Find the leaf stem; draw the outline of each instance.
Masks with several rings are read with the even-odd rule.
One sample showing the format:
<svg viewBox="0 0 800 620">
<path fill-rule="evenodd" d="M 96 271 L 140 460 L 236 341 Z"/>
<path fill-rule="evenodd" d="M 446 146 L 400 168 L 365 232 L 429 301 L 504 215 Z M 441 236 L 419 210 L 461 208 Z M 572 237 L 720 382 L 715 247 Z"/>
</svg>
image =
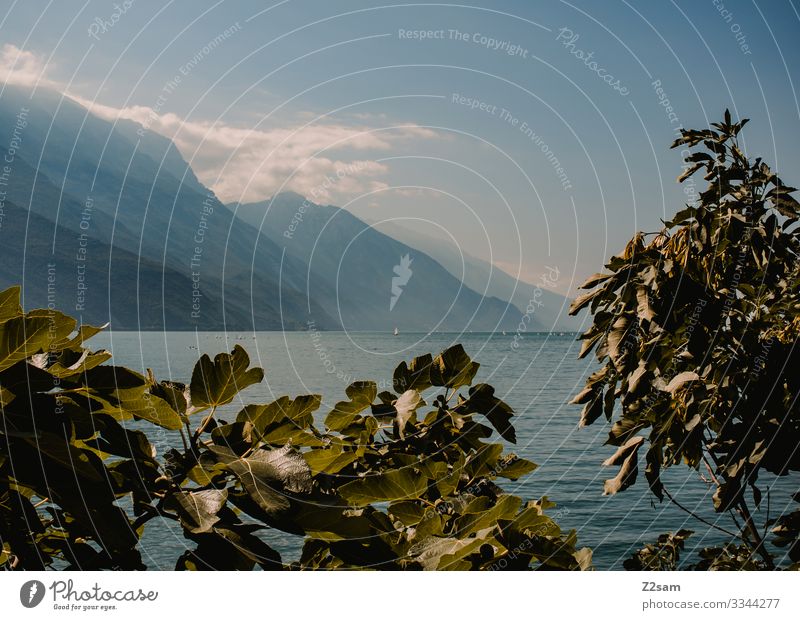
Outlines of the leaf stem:
<svg viewBox="0 0 800 620">
<path fill-rule="evenodd" d="M 209 422 L 213 419 L 216 411 L 216 405 L 212 407 L 212 408 L 210 413 L 206 416 L 205 416 L 192 436 L 191 441 L 192 447 L 195 448 L 197 444 L 197 440 L 204 431 Z"/>
<path fill-rule="evenodd" d="M 702 517 L 686 507 L 673 497 L 671 493 L 662 485 L 662 489 L 672 503 L 685 512 L 696 519 L 709 526 L 737 539 L 744 540 L 742 536 L 713 523 Z"/>
</svg>

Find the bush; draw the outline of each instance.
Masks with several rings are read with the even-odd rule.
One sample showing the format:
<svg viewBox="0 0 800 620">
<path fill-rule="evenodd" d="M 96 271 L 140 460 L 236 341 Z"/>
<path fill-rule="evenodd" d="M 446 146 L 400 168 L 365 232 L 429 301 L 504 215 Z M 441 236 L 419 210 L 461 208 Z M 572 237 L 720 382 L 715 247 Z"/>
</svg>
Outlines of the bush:
<svg viewBox="0 0 800 620">
<path fill-rule="evenodd" d="M 231 353 L 199 358 L 188 385 L 164 381 L 107 363 L 110 353 L 85 349 L 84 342 L 98 331 L 54 310 L 21 311 L 18 286 L 0 294 L 0 543 L 0 565 L 8 569 L 143 569 L 138 545 L 144 529 L 160 518 L 179 522 L 191 548 L 176 558 L 176 569 L 324 569 L 347 568 L 414 569 L 586 569 L 591 565 L 591 551 L 577 548 L 574 530 L 565 534 L 544 512 L 554 505 L 545 498 L 525 503 L 496 485 L 497 478 L 515 480 L 534 470 L 536 464 L 504 452 L 503 444 L 489 441 L 495 434 L 515 442 L 511 408 L 486 384 L 472 385 L 478 367 L 459 346 L 397 366 L 393 385 L 401 393 L 380 392 L 372 381 L 354 382 L 326 417 L 324 431 L 315 428 L 314 413 L 322 403 L 317 394 L 245 406 L 231 423 L 219 419 L 216 412 L 245 388 L 262 380 L 263 370 L 251 366 L 246 351 L 237 345 Z M 301 558 L 289 565 L 258 536 L 267 527 L 303 538 Z M 166 429 L 180 444 L 158 455 L 146 431 L 154 427 Z"/>
<path fill-rule="evenodd" d="M 602 365 L 572 402 L 584 405 L 580 424 L 590 425 L 603 415 L 614 422 L 607 441 L 618 449 L 605 463 L 620 466 L 617 476 L 605 482 L 605 494 L 621 492 L 637 481 L 639 449 L 645 449 L 645 476 L 653 494 L 683 507 L 662 483 L 661 470 L 681 463 L 707 473 L 714 488 L 713 509 L 731 517 L 731 530 L 698 520 L 731 536 L 732 545 L 704 551 L 700 568 L 775 568 L 776 560 L 766 547 L 763 531 L 772 525 L 776 544 L 786 548 L 789 561 L 800 568 L 800 511 L 772 518 L 758 482 L 763 471 L 780 477 L 800 472 L 800 409 L 797 401 L 800 390 L 798 335 L 800 331 L 800 236 L 797 231 L 800 206 L 783 180 L 759 158 L 750 161 L 743 152 L 737 139 L 746 120 L 734 124 L 727 111 L 723 121 L 705 130 L 683 130 L 673 147 L 683 146 L 687 155 L 681 183 L 702 169 L 709 186 L 655 235 L 638 234 L 606 266 L 607 272 L 594 275 L 581 288 L 592 290 L 575 301 L 570 312 L 589 307 L 594 324 L 582 335 L 581 358 L 593 350 Z"/>
</svg>

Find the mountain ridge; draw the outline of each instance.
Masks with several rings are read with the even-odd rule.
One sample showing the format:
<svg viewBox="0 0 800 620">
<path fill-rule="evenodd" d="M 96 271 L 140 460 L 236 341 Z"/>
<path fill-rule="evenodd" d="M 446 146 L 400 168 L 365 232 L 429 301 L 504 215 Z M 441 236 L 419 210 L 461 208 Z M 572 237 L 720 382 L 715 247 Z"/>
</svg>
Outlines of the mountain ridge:
<svg viewBox="0 0 800 620">
<path fill-rule="evenodd" d="M 335 304 L 344 329 L 390 330 L 395 327 L 408 330 L 418 327 L 425 331 L 496 331 L 513 328 L 521 313 L 518 309 L 497 298 L 483 296 L 466 286 L 426 253 L 382 233 L 348 211 L 332 205 L 319 205 L 294 192 L 286 192 L 267 200 L 254 203 L 226 205 L 237 216 L 254 226 L 286 251 L 309 265 L 307 285 L 319 289 L 334 284 L 335 292 L 328 294 L 328 303 Z M 404 282 L 398 271 L 403 269 L 404 256 L 411 262 Z"/>
<path fill-rule="evenodd" d="M 517 307 L 531 313 L 536 321 L 525 326 L 528 331 L 540 331 L 575 332 L 582 331 L 583 318 L 568 316 L 568 310 L 572 300 L 553 289 L 555 268 L 546 269 L 541 282 L 534 284 L 515 277 L 499 267 L 468 253 L 462 247 L 452 247 L 442 240 L 417 230 L 413 230 L 393 221 L 389 222 L 372 222 L 375 227 L 389 235 L 421 249 L 436 259 L 456 277 L 460 278 L 474 290 L 511 302 Z"/>
<path fill-rule="evenodd" d="M 181 301 L 182 329 L 204 329 L 217 324 L 216 316 L 222 315 L 222 324 L 233 329 L 303 329 L 309 305 L 323 330 L 336 326 L 332 318 L 313 300 L 306 300 L 298 285 L 305 267 L 292 259 L 284 260 L 281 250 L 248 225 L 232 217 L 211 190 L 196 182 L 190 166 L 180 157 L 172 142 L 165 137 L 145 139 L 147 146 L 142 152 L 134 123 L 112 123 L 95 116 L 74 101 L 38 91 L 32 99 L 26 89 L 7 87 L 0 102 L 0 126 L 11 126 L 20 109 L 26 109 L 27 124 L 15 152 L 16 170 L 32 169 L 34 174 L 10 174 L 14 194 L 31 197 L 21 205 L 67 229 L 136 254 L 161 266 L 162 278 L 133 283 L 139 288 L 164 288 L 165 277 L 175 271 L 191 284 L 183 293 L 172 291 Z M 168 168 L 151 158 L 160 151 L 172 159 Z M 49 183 L 56 191 L 39 195 L 38 185 Z M 81 211 L 91 204 L 91 221 L 82 220 Z M 185 164 L 184 175 L 179 179 L 174 176 Z M 110 218 L 108 227 L 99 223 Z M 70 212 L 60 210 L 64 204 Z"/>
<path fill-rule="evenodd" d="M 14 146 L 12 169 L 4 198 L 14 219 L 8 226 L 28 245 L 8 244 L 27 255 L 31 247 L 57 261 L 59 272 L 74 272 L 76 247 L 91 257 L 90 278 L 121 286 L 142 296 L 131 308 L 145 304 L 162 309 L 161 319 L 147 307 L 144 316 L 115 307 L 113 287 L 98 284 L 86 312 L 87 320 L 114 319 L 116 329 L 248 329 L 328 330 L 481 331 L 513 330 L 522 316 L 520 308 L 498 296 L 480 294 L 421 248 L 387 235 L 340 207 L 315 204 L 297 193 L 284 193 L 264 202 L 226 206 L 197 177 L 172 140 L 128 120 L 109 121 L 93 114 L 78 101 L 54 92 L 7 86 L 0 101 L 0 126 L 11 127 L 22 109 L 27 121 Z M 41 303 L 40 283 L 22 277 L 25 266 L 11 261 L 22 271 L 3 270 L 0 285 L 9 286 L 22 278 L 32 300 Z M 64 286 L 71 290 L 75 284 L 70 276 Z"/>
</svg>

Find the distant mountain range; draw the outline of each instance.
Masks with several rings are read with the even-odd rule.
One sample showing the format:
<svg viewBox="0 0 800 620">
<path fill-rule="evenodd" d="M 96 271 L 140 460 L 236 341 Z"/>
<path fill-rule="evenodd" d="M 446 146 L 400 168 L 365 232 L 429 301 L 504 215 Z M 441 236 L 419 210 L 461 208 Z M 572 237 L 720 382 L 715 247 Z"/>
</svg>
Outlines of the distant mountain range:
<svg viewBox="0 0 800 620">
<path fill-rule="evenodd" d="M 0 288 L 22 282 L 25 307 L 45 307 L 49 303 L 90 323 L 111 322 L 114 329 L 287 330 L 314 328 L 324 330 L 488 331 L 516 329 L 531 290 L 497 269 L 483 282 L 489 266 L 474 258 L 461 278 L 451 255 L 419 235 L 377 229 L 338 207 L 316 205 L 293 193 L 283 193 L 265 202 L 225 206 L 199 181 L 172 141 L 129 121 L 107 122 L 71 100 L 51 91 L 37 90 L 35 96 L 23 89 L 6 86 L 0 99 L 0 155 L 8 167 L 0 177 Z M 546 309 L 536 313 L 528 329 L 567 329 L 562 314 L 569 302 L 547 290 Z"/>
<path fill-rule="evenodd" d="M 523 311 L 530 313 L 532 320 L 527 329 L 531 331 L 562 331 L 567 332 L 582 331 L 583 316 L 574 317 L 567 315 L 571 300 L 553 291 L 553 284 L 568 275 L 556 271 L 557 266 L 543 269 L 538 282 L 532 284 L 518 279 L 488 262 L 471 255 L 463 248 L 392 221 L 371 224 L 387 235 L 425 252 L 473 290 L 510 302 Z"/>
<path fill-rule="evenodd" d="M 79 265 L 75 258 L 81 234 L 86 239 L 85 258 L 96 276 L 89 281 L 83 309 L 77 309 L 70 294 L 56 302 L 60 308 L 79 314 L 86 323 L 113 320 L 116 329 L 304 329 L 310 311 L 322 329 L 335 329 L 336 323 L 314 299 L 306 299 L 301 287 L 306 266 L 290 257 L 283 258 L 281 249 L 226 209 L 211 191 L 200 184 L 171 141 L 150 132 L 139 142 L 135 124 L 128 122 L 111 123 L 90 114 L 85 108 L 52 92 L 38 90 L 33 99 L 22 89 L 7 87 L 0 98 L 0 126 L 9 129 L 0 144 L 8 144 L 21 111 L 25 110 L 27 126 L 19 133 L 7 185 L 11 202 L 58 225 L 58 231 L 71 235 L 73 242 L 64 241 L 65 253 L 50 252 L 61 276 L 71 280 Z M 97 283 L 103 280 L 114 283 L 111 292 L 145 313 L 150 306 L 163 308 L 163 320 L 156 324 L 141 325 L 110 314 L 106 292 Z M 24 285 L 25 305 L 41 304 L 42 282 L 25 278 Z M 127 251 L 146 263 L 156 264 L 159 276 L 147 269 L 129 272 Z M 44 231 L 27 225 L 25 243 L 38 244 Z M 93 246 L 113 248 L 110 252 L 99 252 Z M 0 229 L 0 241 L 5 245 L 6 232 Z M 21 279 L 13 274 L 5 286 Z M 61 285 L 66 289 L 73 289 L 71 281 Z"/>
<path fill-rule="evenodd" d="M 387 236 L 343 209 L 315 204 L 294 193 L 283 193 L 268 201 L 228 206 L 237 217 L 250 224 L 291 256 L 308 266 L 306 285 L 325 308 L 331 309 L 345 330 L 389 330 L 395 327 L 404 330 L 437 331 L 490 331 L 513 328 L 520 316 L 519 310 L 507 302 L 494 297 L 484 297 L 462 283 L 435 260 L 422 251 Z"/>
</svg>

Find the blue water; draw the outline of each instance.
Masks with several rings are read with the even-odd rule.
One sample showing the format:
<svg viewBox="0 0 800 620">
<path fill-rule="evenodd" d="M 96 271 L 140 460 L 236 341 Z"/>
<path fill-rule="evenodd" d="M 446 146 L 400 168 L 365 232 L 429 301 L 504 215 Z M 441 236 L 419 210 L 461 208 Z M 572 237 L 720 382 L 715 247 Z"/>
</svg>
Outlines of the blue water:
<svg viewBox="0 0 800 620">
<path fill-rule="evenodd" d="M 354 380 L 369 379 L 391 385 L 392 372 L 397 363 L 427 352 L 435 353 L 459 341 L 481 366 L 476 380 L 494 385 L 498 396 L 511 405 L 516 413 L 517 444 L 511 450 L 539 464 L 539 469 L 518 482 L 501 481 L 503 488 L 526 499 L 547 496 L 558 504 L 550 513 L 564 529 L 577 529 L 580 545 L 593 548 L 595 566 L 600 569 L 619 569 L 626 558 L 645 541 L 654 541 L 660 533 L 686 528 L 697 532 L 687 543 L 686 558 L 695 549 L 721 543 L 725 538 L 667 502 L 659 504 L 646 489 L 642 465 L 638 484 L 615 497 L 602 496 L 603 480 L 615 476 L 616 468 L 603 468 L 601 464 L 614 450 L 604 444 L 609 428 L 603 418 L 589 428 L 577 428 L 580 407 L 566 404 L 597 366 L 592 360 L 577 360 L 579 346 L 573 334 L 525 334 L 517 349 L 512 349 L 513 334 L 437 334 L 433 335 L 324 332 L 195 333 L 191 332 L 146 333 L 128 332 L 105 332 L 90 340 L 91 347 L 111 349 L 114 362 L 141 371 L 150 366 L 158 379 L 188 382 L 195 362 L 201 353 L 215 354 L 240 344 L 249 352 L 252 364 L 265 368 L 265 381 L 242 392 L 240 399 L 220 412 L 231 418 L 244 403 L 266 403 L 284 394 L 314 393 L 323 395 L 321 415 L 344 396 L 344 388 Z M 182 550 L 194 546 L 171 521 L 153 520 L 147 525 L 141 546 L 145 563 L 152 569 L 171 569 Z M 713 488 L 703 481 L 699 473 L 676 467 L 664 477 L 666 486 L 685 507 L 730 530 L 730 519 L 710 510 Z M 771 516 L 790 509 L 788 495 L 799 487 L 796 476 L 761 481 L 765 499 L 772 484 Z M 271 530 L 263 537 L 289 561 L 299 555 L 299 538 Z M 148 431 L 159 452 L 181 443 L 178 436 L 165 430 Z"/>
</svg>

